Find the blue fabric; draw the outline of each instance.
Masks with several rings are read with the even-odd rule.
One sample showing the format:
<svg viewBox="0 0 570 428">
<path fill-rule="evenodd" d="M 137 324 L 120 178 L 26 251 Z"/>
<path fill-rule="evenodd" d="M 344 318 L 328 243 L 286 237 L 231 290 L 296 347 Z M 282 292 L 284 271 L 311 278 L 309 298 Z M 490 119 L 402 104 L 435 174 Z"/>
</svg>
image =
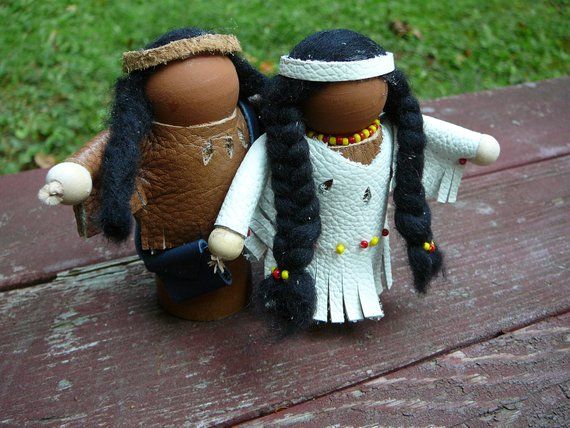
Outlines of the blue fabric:
<svg viewBox="0 0 570 428">
<path fill-rule="evenodd" d="M 252 105 L 248 102 L 244 100 L 239 100 L 238 104 L 241 111 L 244 116 L 248 129 L 250 137 L 249 145 L 253 144 L 254 141 L 260 136 L 262 132 L 257 115 Z"/>
<path fill-rule="evenodd" d="M 223 275 L 219 270 L 215 274 L 212 267 L 208 265 L 210 254 L 207 250 L 208 246 L 206 241 L 202 239 L 167 250 L 153 252 L 146 250 L 142 250 L 140 235 L 138 224 L 135 236 L 135 244 L 137 252 L 148 270 L 156 274 L 163 282 L 168 295 L 174 302 L 179 303 L 194 297 L 213 291 L 222 287 L 231 285 L 232 281 L 231 273 L 226 269 Z"/>
</svg>

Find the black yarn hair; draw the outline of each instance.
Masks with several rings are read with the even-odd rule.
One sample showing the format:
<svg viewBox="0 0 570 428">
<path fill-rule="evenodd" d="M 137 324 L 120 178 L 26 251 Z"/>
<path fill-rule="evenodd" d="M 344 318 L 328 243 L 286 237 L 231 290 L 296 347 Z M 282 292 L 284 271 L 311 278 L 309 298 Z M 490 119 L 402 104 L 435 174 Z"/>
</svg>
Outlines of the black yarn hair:
<svg viewBox="0 0 570 428">
<path fill-rule="evenodd" d="M 109 239 L 118 242 L 128 239 L 132 226 L 132 218 L 130 202 L 134 190 L 136 177 L 139 169 L 140 153 L 140 144 L 152 128 L 153 116 L 151 105 L 145 94 L 145 85 L 149 77 L 156 71 L 157 66 L 149 69 L 133 71 L 117 79 L 114 90 L 114 96 L 109 120 L 110 136 L 104 152 L 101 176 L 101 207 L 99 215 L 99 221 L 104 234 Z M 260 93 L 266 78 L 239 55 L 228 55 L 235 66 L 240 84 L 240 98 L 245 99 Z M 195 27 L 171 30 L 146 46 L 145 49 L 155 48 L 180 39 L 191 38 L 210 33 Z"/>
<path fill-rule="evenodd" d="M 279 270 L 289 270 L 289 279 L 285 285 L 279 283 L 270 275 L 260 283 L 254 295 L 256 306 L 266 314 L 277 327 L 290 331 L 305 328 L 312 324 L 316 303 L 315 281 L 306 269 L 313 259 L 315 247 L 321 231 L 319 207 L 308 143 L 305 139 L 305 125 L 301 109 L 302 103 L 327 83 L 294 80 L 277 74 L 267 85 L 262 97 L 261 116 L 267 131 L 267 151 L 271 173 L 271 183 L 275 195 L 276 225 L 273 252 Z M 409 263 L 413 273 L 415 290 L 426 293 L 429 282 L 442 268 L 443 256 L 439 249 L 432 253 L 423 250 L 423 243 L 432 241 L 431 216 L 421 181 L 423 172 L 425 139 L 422 117 L 418 101 L 413 95 L 405 76 L 399 69 L 382 77 L 387 81 L 389 89 L 384 115 L 397 127 L 397 140 L 399 148 L 397 155 L 394 197 L 396 228 L 406 241 Z M 386 51 L 369 38 L 353 31 L 340 29 L 319 32 L 307 37 L 292 50 L 289 56 L 296 59 L 330 61 L 355 61 L 385 55 Z"/>
</svg>

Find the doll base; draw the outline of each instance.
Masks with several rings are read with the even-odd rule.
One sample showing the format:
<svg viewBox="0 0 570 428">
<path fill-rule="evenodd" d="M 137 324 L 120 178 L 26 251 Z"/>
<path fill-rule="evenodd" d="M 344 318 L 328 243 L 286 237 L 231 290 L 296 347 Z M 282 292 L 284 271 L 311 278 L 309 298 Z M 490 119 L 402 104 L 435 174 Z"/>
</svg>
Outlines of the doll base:
<svg viewBox="0 0 570 428">
<path fill-rule="evenodd" d="M 232 285 L 222 288 L 188 300 L 182 303 L 176 303 L 172 301 L 168 295 L 162 282 L 157 276 L 156 280 L 158 299 L 160 304 L 166 312 L 183 319 L 194 321 L 211 321 L 223 319 L 240 311 L 248 304 L 251 287 L 251 283 L 250 264 L 242 257 L 226 264 L 231 271 L 233 280 Z"/>
</svg>

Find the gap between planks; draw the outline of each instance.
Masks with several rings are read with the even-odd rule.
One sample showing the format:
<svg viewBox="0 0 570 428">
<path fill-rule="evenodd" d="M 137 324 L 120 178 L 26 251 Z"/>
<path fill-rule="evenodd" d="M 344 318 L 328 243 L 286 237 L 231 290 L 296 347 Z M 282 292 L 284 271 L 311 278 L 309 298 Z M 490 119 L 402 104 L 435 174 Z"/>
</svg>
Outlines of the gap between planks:
<svg viewBox="0 0 570 428">
<path fill-rule="evenodd" d="M 569 308 L 524 322 L 516 325 L 508 329 L 500 329 L 495 333 L 479 339 L 470 340 L 460 344 L 439 351 L 403 365 L 387 370 L 369 378 L 342 387 L 338 389 L 321 394 L 296 402 L 289 406 L 284 406 L 274 409 L 261 410 L 259 415 L 251 418 L 238 418 L 228 421 L 228 425 L 232 426 L 237 425 L 241 426 L 269 416 L 277 416 L 281 413 L 292 410 L 306 403 L 340 393 L 369 383 L 379 379 L 428 362 L 433 361 L 440 357 L 448 355 L 476 345 L 491 341 L 516 332 L 537 324 L 550 321 L 570 313 L 570 307 Z"/>
</svg>

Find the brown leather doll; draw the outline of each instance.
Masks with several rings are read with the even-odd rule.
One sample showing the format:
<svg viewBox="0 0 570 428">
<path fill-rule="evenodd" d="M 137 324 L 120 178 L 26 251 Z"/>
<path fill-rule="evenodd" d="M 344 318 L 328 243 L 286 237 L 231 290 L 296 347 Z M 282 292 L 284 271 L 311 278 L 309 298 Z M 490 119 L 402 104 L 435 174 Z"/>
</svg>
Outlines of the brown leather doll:
<svg viewBox="0 0 570 428">
<path fill-rule="evenodd" d="M 101 133 L 66 161 L 50 170 L 39 196 L 42 201 L 51 205 L 61 203 L 74 205 L 79 234 L 87 238 L 101 231 L 111 240 L 124 241 L 132 230 L 132 215 L 136 220 L 135 241 L 138 253 L 149 270 L 156 273 L 160 301 L 168 311 L 182 317 L 197 320 L 220 319 L 237 311 L 246 305 L 249 285 L 249 268 L 243 257 L 229 264 L 228 269 L 212 269 L 206 241 L 233 177 L 251 143 L 257 136 L 257 119 L 246 99 L 260 92 L 265 78 L 236 53 L 242 50 L 237 39 L 232 35 L 209 34 L 195 27 L 170 31 L 139 51 L 128 52 L 123 55 L 125 75 L 117 80 L 110 120 L 110 129 Z"/>
</svg>

